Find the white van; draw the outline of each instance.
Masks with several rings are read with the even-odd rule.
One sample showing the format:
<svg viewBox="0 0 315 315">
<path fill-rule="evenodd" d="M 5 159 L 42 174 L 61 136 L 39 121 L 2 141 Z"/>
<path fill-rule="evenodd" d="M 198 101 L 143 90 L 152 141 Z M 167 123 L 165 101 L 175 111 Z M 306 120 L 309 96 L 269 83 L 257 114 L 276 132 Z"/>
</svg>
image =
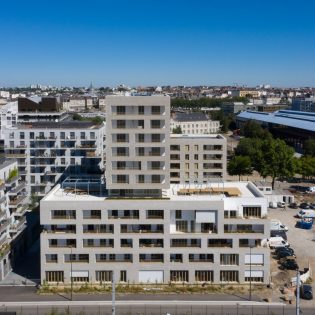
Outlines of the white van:
<svg viewBox="0 0 315 315">
<path fill-rule="evenodd" d="M 268 244 L 270 248 L 287 247 L 288 247 L 291 245 L 281 237 L 272 237 L 268 239 L 267 240 L 267 244 Z"/>
<path fill-rule="evenodd" d="M 271 220 L 271 225 L 270 230 L 273 231 L 275 230 L 276 231 L 282 230 L 286 232 L 288 231 L 288 227 L 281 223 L 281 221 L 277 220 Z"/>
<path fill-rule="evenodd" d="M 274 209 L 278 208 L 277 202 L 269 202 L 269 207 Z"/>
<path fill-rule="evenodd" d="M 315 218 L 315 210 L 311 209 L 301 209 L 297 214 L 296 216 L 299 218 L 306 218 L 304 217 L 311 218 Z"/>
</svg>

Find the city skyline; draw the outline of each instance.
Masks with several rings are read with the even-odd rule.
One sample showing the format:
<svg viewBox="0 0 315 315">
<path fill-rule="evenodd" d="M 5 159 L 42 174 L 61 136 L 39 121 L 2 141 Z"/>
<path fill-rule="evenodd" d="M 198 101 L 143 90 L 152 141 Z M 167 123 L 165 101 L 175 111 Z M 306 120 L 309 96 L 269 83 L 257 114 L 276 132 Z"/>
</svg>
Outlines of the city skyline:
<svg viewBox="0 0 315 315">
<path fill-rule="evenodd" d="M 222 4 L 211 1 L 198 1 L 192 6 L 184 2 L 174 1 L 167 3 L 163 1 L 152 4 L 142 1 L 134 3 L 123 1 L 116 3 L 105 1 L 91 1 L 86 7 L 70 0 L 66 4 L 58 1 L 52 5 L 35 1 L 30 2 L 15 1 L 3 4 L 0 14 L 0 24 L 4 48 L 0 53 L 0 61 L 1 73 L 0 86 L 26 86 L 37 82 L 53 85 L 85 86 L 92 81 L 94 86 L 113 86 L 123 83 L 130 86 L 149 85 L 230 85 L 234 83 L 251 86 L 265 83 L 281 87 L 315 86 L 314 72 L 315 66 L 313 55 L 315 26 L 311 15 L 315 8 L 315 4 L 310 1 L 299 2 L 299 7 L 292 1 L 273 3 L 268 0 L 263 5 L 247 1 L 240 3 L 226 1 Z"/>
</svg>

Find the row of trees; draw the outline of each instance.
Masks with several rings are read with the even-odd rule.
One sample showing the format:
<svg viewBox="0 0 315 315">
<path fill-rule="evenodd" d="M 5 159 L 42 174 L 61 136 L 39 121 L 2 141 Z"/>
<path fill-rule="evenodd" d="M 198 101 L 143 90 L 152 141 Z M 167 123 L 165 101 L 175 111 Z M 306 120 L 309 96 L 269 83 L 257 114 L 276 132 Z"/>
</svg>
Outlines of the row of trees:
<svg viewBox="0 0 315 315">
<path fill-rule="evenodd" d="M 211 108 L 216 107 L 220 107 L 221 104 L 225 102 L 242 102 L 247 104 L 249 101 L 247 98 L 243 97 L 234 97 L 221 99 L 217 98 L 211 98 L 203 97 L 205 98 L 201 98 L 193 100 L 192 100 L 181 98 L 175 98 L 171 99 L 171 107 L 174 108 L 189 108 L 198 110 L 202 107 L 207 107 Z"/>
<path fill-rule="evenodd" d="M 255 169 L 264 179 L 269 175 L 272 179 L 272 187 L 274 187 L 275 181 L 278 178 L 287 178 L 299 174 L 303 176 L 303 178 L 311 178 L 315 176 L 315 156 L 310 155 L 306 155 L 299 159 L 294 157 L 294 149 L 286 144 L 282 139 L 274 139 L 268 131 L 255 122 L 251 121 L 248 121 L 241 130 L 241 134 L 245 136 L 240 142 L 235 151 L 235 155 L 230 161 L 228 165 L 228 171 L 230 175 L 238 175 L 239 179 L 245 175 L 250 175 Z"/>
</svg>

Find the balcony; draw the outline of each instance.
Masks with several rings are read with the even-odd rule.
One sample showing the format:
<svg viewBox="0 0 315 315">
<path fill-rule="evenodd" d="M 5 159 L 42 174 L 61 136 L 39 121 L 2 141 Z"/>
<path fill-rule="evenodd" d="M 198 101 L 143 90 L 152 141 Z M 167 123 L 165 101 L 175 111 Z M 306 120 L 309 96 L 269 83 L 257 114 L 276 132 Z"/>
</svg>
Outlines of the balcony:
<svg viewBox="0 0 315 315">
<path fill-rule="evenodd" d="M 0 223 L 0 232 L 2 232 L 10 225 L 11 221 L 8 219 L 5 220 Z"/>
<path fill-rule="evenodd" d="M 26 223 L 26 217 L 24 216 L 19 219 L 19 220 L 12 224 L 10 228 L 10 232 L 17 232 L 23 228 L 24 228 L 24 224 Z"/>
<path fill-rule="evenodd" d="M 12 189 L 8 192 L 9 195 L 13 195 L 18 193 L 26 187 L 25 182 L 21 182 L 18 186 Z"/>
<path fill-rule="evenodd" d="M 163 225 L 162 225 L 155 227 L 154 227 L 150 225 L 121 225 L 121 233 L 140 233 L 138 234 L 145 233 L 164 233 L 164 230 Z"/>
<path fill-rule="evenodd" d="M 23 202 L 27 197 L 28 196 L 21 195 L 19 196 L 18 197 L 14 199 L 9 202 L 9 207 L 11 208 L 15 208 Z"/>
<path fill-rule="evenodd" d="M 257 233 L 264 234 L 264 225 L 252 225 L 238 224 L 236 225 L 224 225 L 224 233 Z"/>
</svg>

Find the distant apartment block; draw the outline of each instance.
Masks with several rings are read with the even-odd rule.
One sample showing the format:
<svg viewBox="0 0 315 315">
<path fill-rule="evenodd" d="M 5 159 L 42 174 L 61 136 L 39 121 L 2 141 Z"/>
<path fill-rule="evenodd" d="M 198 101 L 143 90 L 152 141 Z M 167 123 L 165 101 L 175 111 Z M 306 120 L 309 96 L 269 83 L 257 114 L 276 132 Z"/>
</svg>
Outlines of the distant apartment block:
<svg viewBox="0 0 315 315">
<path fill-rule="evenodd" d="M 292 104 L 292 110 L 306 112 L 315 112 L 315 97 L 312 97 L 308 98 L 297 98 L 293 99 Z"/>
<path fill-rule="evenodd" d="M 25 228 L 26 219 L 24 215 L 27 208 L 25 204 L 26 200 L 25 182 L 21 181 L 17 170 L 18 166 L 17 161 L 11 160 L 0 159 L 0 280 L 3 280 L 6 275 L 10 272 L 15 259 L 23 250 L 26 241 L 23 237 L 23 235 Z"/>
<path fill-rule="evenodd" d="M 187 134 L 207 134 L 218 133 L 220 130 L 220 122 L 209 119 L 207 115 L 203 113 L 186 113 L 176 112 L 171 115 L 170 125 L 171 133 L 174 128 L 179 127 L 181 128 L 182 133 Z"/>
<path fill-rule="evenodd" d="M 86 121 L 63 120 L 59 122 L 46 121 L 30 122 L 13 126 L 3 130 L 4 138 L 4 151 L 7 158 L 17 159 L 19 173 L 22 179 L 26 184 L 27 192 L 41 197 L 47 194 L 50 190 L 61 178 L 71 174 L 100 174 L 104 167 L 104 146 L 105 128 L 104 124 L 99 125 Z"/>
<path fill-rule="evenodd" d="M 226 179 L 226 172 L 227 158 L 226 154 L 227 150 L 226 143 L 226 138 L 220 135 L 194 135 L 172 134 L 170 138 L 170 180 L 172 184 L 181 183 L 181 184 L 190 182 L 195 183 L 206 183 L 210 181 L 221 181 Z"/>
<path fill-rule="evenodd" d="M 18 111 L 21 112 L 54 112 L 62 110 L 62 104 L 59 97 L 42 97 L 34 96 L 29 98 L 19 97 L 18 100 Z"/>
</svg>

